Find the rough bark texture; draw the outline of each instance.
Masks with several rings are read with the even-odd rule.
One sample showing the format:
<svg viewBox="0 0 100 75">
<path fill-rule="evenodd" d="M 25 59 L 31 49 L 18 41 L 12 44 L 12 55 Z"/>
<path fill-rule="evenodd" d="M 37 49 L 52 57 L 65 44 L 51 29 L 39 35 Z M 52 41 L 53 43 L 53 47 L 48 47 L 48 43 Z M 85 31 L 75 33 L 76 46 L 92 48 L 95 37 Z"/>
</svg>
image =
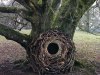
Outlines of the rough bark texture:
<svg viewBox="0 0 100 75">
<path fill-rule="evenodd" d="M 58 74 L 61 73 L 68 73 L 72 67 L 74 63 L 74 53 L 75 49 L 74 44 L 70 38 L 57 30 L 52 30 L 45 32 L 41 34 L 40 35 L 35 42 L 35 43 L 33 42 L 31 43 L 30 48 L 30 56 L 31 54 L 30 58 L 31 66 L 32 66 L 34 71 L 39 73 L 39 74 L 43 73 L 41 74 L 48 73 Z"/>
<path fill-rule="evenodd" d="M 29 45 L 30 39 L 29 41 L 29 36 L 28 35 L 19 33 L 19 32 L 12 29 L 8 27 L 1 24 L 0 25 L 0 33 L 1 35 L 6 37 L 8 40 L 12 40 L 18 42 L 16 43 L 20 43 L 20 45 L 22 45 L 26 50 L 28 43 Z"/>
<path fill-rule="evenodd" d="M 59 29 L 63 31 L 62 32 L 66 33 L 65 34 L 69 35 L 71 39 L 73 39 L 74 33 L 77 26 L 77 24 L 83 15 L 95 1 L 96 0 L 63 0 L 61 10 L 60 8 L 60 13 L 57 19 L 57 23 L 56 21 L 57 25 L 59 25 Z"/>
</svg>

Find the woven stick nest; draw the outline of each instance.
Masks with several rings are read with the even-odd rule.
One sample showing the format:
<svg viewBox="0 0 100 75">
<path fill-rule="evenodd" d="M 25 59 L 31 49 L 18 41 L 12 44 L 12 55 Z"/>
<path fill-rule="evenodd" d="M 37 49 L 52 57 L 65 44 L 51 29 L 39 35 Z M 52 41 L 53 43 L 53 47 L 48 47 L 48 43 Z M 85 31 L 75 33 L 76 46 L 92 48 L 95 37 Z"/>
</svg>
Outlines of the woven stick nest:
<svg viewBox="0 0 100 75">
<path fill-rule="evenodd" d="M 37 39 L 36 41 L 31 43 L 31 48 L 30 46 L 31 54 L 30 52 L 31 56 L 30 58 L 31 66 L 32 66 L 34 71 L 36 72 L 36 71 L 40 73 L 64 73 L 68 72 L 71 67 L 73 66 L 74 60 L 74 53 L 75 49 L 74 44 L 71 39 L 67 36 L 65 35 L 61 32 L 57 30 L 52 30 L 45 32 L 40 34 L 40 35 Z"/>
</svg>

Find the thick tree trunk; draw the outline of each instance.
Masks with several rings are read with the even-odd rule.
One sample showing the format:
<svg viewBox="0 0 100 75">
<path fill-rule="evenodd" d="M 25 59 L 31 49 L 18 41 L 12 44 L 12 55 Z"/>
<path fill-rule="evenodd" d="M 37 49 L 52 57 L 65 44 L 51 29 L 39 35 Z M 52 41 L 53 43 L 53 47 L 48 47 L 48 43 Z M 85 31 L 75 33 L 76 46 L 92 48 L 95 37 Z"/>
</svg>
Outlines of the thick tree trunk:
<svg viewBox="0 0 100 75">
<path fill-rule="evenodd" d="M 68 73 L 72 67 L 74 63 L 74 54 L 75 48 L 74 44 L 70 38 L 63 33 L 57 30 L 52 30 L 45 32 L 40 34 L 40 35 L 35 42 L 35 43 L 33 42 L 31 43 L 30 48 L 30 58 L 31 66 L 32 66 L 34 71 L 39 73 L 39 74 L 43 73 L 41 74 L 46 73 L 52 73 L 56 74 L 61 73 Z"/>
<path fill-rule="evenodd" d="M 66 0 L 68 1 L 64 0 L 63 0 L 62 4 L 63 2 L 61 9 L 60 8 L 60 13 L 56 21 L 56 24 L 59 25 L 59 29 L 63 31 L 61 32 L 63 32 L 67 35 L 72 39 L 73 39 L 74 33 L 76 28 L 79 21 L 83 15 L 89 8 L 93 3 L 94 2 L 96 1 L 94 0 Z"/>
</svg>

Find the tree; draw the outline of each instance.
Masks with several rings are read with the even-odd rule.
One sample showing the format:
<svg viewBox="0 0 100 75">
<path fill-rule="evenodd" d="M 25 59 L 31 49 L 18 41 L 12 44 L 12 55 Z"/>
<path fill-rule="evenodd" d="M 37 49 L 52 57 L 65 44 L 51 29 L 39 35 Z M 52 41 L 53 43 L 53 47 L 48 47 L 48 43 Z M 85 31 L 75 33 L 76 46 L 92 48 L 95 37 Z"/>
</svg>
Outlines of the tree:
<svg viewBox="0 0 100 75">
<path fill-rule="evenodd" d="M 100 13 L 100 0 L 97 0 L 85 13 L 81 19 L 78 25 L 79 29 L 93 34 L 96 34 L 100 32 L 99 30 L 100 28 L 99 23 L 100 25 L 99 19 L 100 21 L 99 17 L 100 15 L 99 11 Z"/>
<path fill-rule="evenodd" d="M 81 26 L 81 24 L 82 18 L 80 21 L 78 27 L 82 30 L 87 31 L 85 32 L 90 32 L 90 13 L 88 9 L 87 12 L 83 15 L 87 17 L 84 19 L 86 19 L 84 23 L 85 23 L 83 28 L 83 26 Z"/>
<path fill-rule="evenodd" d="M 34 44 L 35 41 L 39 36 L 39 35 L 41 36 L 40 34 L 51 29 L 53 30 L 57 29 L 55 30 L 60 30 L 62 32 L 66 35 L 67 35 L 70 41 L 69 42 L 73 39 L 73 37 L 75 30 L 76 27 L 78 22 L 87 9 L 92 5 L 95 0 L 14 0 L 16 1 L 22 5 L 23 7 L 24 8 L 16 7 L 0 7 L 0 12 L 5 13 L 16 13 L 24 19 L 30 22 L 32 27 L 32 29 L 30 35 L 28 35 L 22 34 L 12 29 L 1 24 L 0 25 L 0 34 L 4 36 L 8 39 L 13 40 L 17 42 L 25 48 L 30 59 L 30 55 L 33 55 L 31 54 L 30 53 L 30 48 L 33 49 L 32 44 Z M 40 41 L 38 40 L 35 44 L 37 46 L 39 45 L 37 44 L 36 43 Z M 59 35 L 58 31 L 57 33 L 56 31 L 57 35 Z M 51 44 L 54 45 L 56 48 L 55 44 Z M 51 35 L 51 30 L 50 33 Z M 44 36 L 43 33 L 42 35 Z M 47 31 L 46 33 L 48 33 Z M 74 48 L 73 46 L 72 48 Z"/>
</svg>

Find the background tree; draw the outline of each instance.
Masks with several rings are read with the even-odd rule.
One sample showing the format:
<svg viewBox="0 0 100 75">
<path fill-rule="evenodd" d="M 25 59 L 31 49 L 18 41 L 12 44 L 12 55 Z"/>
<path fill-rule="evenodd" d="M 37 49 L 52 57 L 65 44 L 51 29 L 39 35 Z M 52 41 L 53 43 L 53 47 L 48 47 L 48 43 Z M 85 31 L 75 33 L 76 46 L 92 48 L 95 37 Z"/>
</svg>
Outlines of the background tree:
<svg viewBox="0 0 100 75">
<path fill-rule="evenodd" d="M 79 22 L 78 26 L 80 30 L 81 30 L 91 33 L 96 34 L 100 32 L 99 29 L 100 31 L 100 23 L 99 19 L 100 21 L 99 15 L 100 17 L 100 0 L 98 0 L 88 9 L 87 13 L 86 11 L 85 13 Z"/>
</svg>

